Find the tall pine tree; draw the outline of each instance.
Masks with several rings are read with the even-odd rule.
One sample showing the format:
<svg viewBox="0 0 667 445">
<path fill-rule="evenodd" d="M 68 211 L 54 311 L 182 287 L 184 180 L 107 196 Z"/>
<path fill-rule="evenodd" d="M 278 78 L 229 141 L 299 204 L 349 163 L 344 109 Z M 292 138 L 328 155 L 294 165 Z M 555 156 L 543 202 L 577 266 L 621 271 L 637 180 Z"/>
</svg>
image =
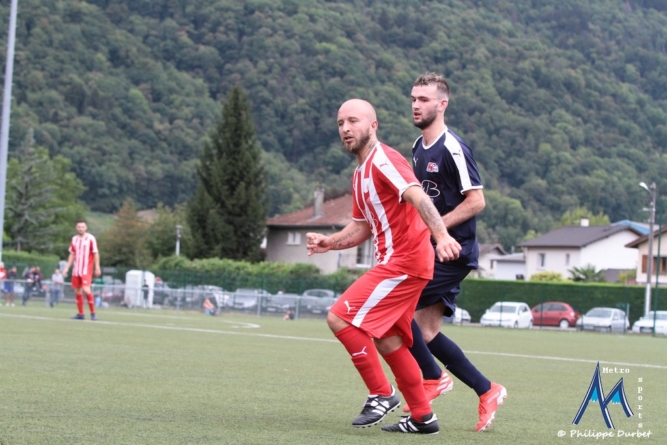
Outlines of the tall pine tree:
<svg viewBox="0 0 667 445">
<path fill-rule="evenodd" d="M 56 192 L 56 180 L 55 173 L 47 156 L 35 149 L 33 131 L 31 127 L 20 149 L 19 159 L 10 161 L 11 169 L 8 182 L 7 223 L 7 231 L 15 244 L 17 251 L 26 250 L 47 251 L 53 247 L 54 237 L 58 232 L 54 224 L 57 214 L 65 209 L 53 205 Z"/>
<path fill-rule="evenodd" d="M 204 145 L 198 170 L 199 183 L 197 194 L 189 206 L 188 219 L 194 243 L 193 253 L 196 258 L 216 257 L 240 260 L 256 261 L 260 259 L 260 246 L 267 217 L 266 190 L 261 152 L 257 142 L 248 102 L 244 92 L 240 87 L 235 87 L 230 92 L 222 109 L 222 115 Z"/>
</svg>

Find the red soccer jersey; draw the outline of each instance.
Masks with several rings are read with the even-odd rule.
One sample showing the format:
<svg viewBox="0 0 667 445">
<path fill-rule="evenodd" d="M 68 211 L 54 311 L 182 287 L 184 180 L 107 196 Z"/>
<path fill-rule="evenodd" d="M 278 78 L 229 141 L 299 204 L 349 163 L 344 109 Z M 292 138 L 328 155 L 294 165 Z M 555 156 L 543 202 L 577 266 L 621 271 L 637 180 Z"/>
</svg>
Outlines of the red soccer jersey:
<svg viewBox="0 0 667 445">
<path fill-rule="evenodd" d="M 430 241 L 429 230 L 414 207 L 403 201 L 402 194 L 410 186 L 421 186 L 408 163 L 402 155 L 387 145 L 378 143 L 361 166 L 355 170 L 353 180 L 353 218 L 358 221 L 365 220 L 369 225 L 373 234 L 376 258 L 379 264 L 391 265 L 398 271 L 414 276 L 429 279 L 433 279 L 434 259 L 434 251 Z"/>
<path fill-rule="evenodd" d="M 72 268 L 72 276 L 79 276 L 83 277 L 88 276 L 92 276 L 94 264 L 94 255 L 98 253 L 98 249 L 95 237 L 92 235 L 87 233 L 82 237 L 76 234 L 72 239 L 69 251 L 75 256 Z"/>
</svg>

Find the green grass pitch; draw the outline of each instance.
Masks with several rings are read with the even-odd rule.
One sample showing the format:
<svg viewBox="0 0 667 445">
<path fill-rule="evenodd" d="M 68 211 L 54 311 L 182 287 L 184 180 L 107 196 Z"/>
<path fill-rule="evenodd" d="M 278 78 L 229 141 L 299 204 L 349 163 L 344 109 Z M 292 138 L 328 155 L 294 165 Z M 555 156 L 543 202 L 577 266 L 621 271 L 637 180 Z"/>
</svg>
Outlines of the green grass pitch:
<svg viewBox="0 0 667 445">
<path fill-rule="evenodd" d="M 378 426 L 357 430 L 349 424 L 360 410 L 367 393 L 344 348 L 334 339 L 322 318 L 285 321 L 279 318 L 225 313 L 219 317 L 207 317 L 199 313 L 166 311 L 99 310 L 100 322 L 69 320 L 74 308 L 65 304 L 52 310 L 32 301 L 29 307 L 0 307 L 0 445 L 31 444 L 386 444 L 437 443 L 466 444 L 667 443 L 667 427 L 662 416 L 667 408 L 667 339 L 647 336 L 449 326 L 442 329 L 467 352 L 471 361 L 491 379 L 506 386 L 509 396 L 488 433 L 474 433 L 477 416 L 477 395 L 456 379 L 453 391 L 433 402 L 441 427 L 440 435 L 427 437 L 385 433 Z M 606 429 L 597 403 L 590 404 L 579 426 L 571 424 L 591 380 L 597 360 L 605 367 L 628 373 L 606 373 L 601 377 L 607 393 L 622 376 L 634 417 L 627 418 L 619 405 L 609 405 L 616 430 Z M 570 437 L 573 429 L 585 435 L 613 432 L 614 438 Z M 651 433 L 651 438 L 618 437 L 638 430 Z M 399 420 L 400 414 L 391 413 L 383 424 Z"/>
</svg>

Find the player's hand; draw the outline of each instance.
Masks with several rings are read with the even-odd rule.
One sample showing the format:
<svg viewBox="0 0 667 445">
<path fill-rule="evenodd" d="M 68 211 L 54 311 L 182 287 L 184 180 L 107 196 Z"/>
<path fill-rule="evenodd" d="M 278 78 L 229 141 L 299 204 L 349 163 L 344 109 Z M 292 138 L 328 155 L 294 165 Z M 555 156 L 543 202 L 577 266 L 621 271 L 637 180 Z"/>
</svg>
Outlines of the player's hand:
<svg viewBox="0 0 667 445">
<path fill-rule="evenodd" d="M 101 275 L 101 271 L 100 268 L 96 267 L 94 271 L 94 273 L 95 277 L 99 277 Z"/>
<path fill-rule="evenodd" d="M 63 271 L 61 272 L 63 276 L 63 278 L 67 277 L 68 271 L 67 269 L 63 269 Z"/>
<path fill-rule="evenodd" d="M 306 233 L 307 243 L 308 257 L 316 253 L 324 253 L 330 250 L 333 245 L 333 240 L 328 236 L 322 234 L 316 233 Z"/>
<path fill-rule="evenodd" d="M 440 262 L 456 260 L 458 258 L 461 250 L 461 245 L 453 238 L 448 234 L 438 241 L 436 245 L 436 253 Z"/>
</svg>

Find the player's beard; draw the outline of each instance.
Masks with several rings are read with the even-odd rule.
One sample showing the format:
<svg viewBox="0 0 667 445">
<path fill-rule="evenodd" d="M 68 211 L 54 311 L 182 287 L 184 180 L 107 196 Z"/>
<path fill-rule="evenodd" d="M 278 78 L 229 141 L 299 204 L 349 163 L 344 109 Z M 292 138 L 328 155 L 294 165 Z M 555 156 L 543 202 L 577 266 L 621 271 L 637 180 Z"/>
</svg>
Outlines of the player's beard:
<svg viewBox="0 0 667 445">
<path fill-rule="evenodd" d="M 429 127 L 435 120 L 437 118 L 438 114 L 436 109 L 433 109 L 428 112 L 422 112 L 420 121 L 413 121 L 414 126 L 422 130 Z"/>
<path fill-rule="evenodd" d="M 355 154 L 359 153 L 366 147 L 370 140 L 370 132 L 367 130 L 366 134 L 362 135 L 356 144 L 354 142 L 347 144 L 343 141 L 343 146 L 346 151 L 351 154 Z"/>
</svg>

